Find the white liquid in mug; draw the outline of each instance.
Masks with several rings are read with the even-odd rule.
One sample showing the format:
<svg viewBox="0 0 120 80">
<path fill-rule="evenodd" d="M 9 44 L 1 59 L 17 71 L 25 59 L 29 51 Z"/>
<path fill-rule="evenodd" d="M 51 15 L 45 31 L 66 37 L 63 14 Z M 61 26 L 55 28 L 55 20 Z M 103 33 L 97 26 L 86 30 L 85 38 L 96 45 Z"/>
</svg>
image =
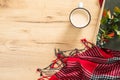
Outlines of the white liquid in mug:
<svg viewBox="0 0 120 80">
<path fill-rule="evenodd" d="M 81 9 L 75 9 L 77 10 L 73 11 L 70 17 L 72 24 L 77 27 L 85 27 L 89 22 L 89 15 L 85 10 Z"/>
</svg>

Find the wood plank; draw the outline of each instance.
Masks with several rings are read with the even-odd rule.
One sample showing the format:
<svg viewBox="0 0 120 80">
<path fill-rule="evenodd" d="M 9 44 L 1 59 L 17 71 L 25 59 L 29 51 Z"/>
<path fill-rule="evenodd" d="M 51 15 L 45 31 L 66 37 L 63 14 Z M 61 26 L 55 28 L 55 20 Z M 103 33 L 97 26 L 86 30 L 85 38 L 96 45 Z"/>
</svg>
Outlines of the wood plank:
<svg viewBox="0 0 120 80">
<path fill-rule="evenodd" d="M 57 0 L 10 0 L 6 0 L 8 2 L 1 2 L 5 0 L 1 0 L 0 1 L 0 52 L 0 80 L 5 80 L 9 79 L 10 80 L 35 80 L 40 76 L 35 71 L 37 67 L 44 67 L 48 65 L 55 57 L 54 52 L 54 48 L 59 48 L 63 50 L 77 48 L 84 48 L 83 44 L 80 43 L 80 39 L 85 38 L 86 38 L 90 41 L 94 41 L 96 37 L 95 36 L 97 22 L 100 8 L 99 10 L 98 0 L 63 0 L 65 1 Z M 85 8 L 87 8 L 90 12 L 92 16 L 92 20 L 89 26 L 85 28 L 81 29 L 74 28 L 70 23 L 69 21 L 69 17 L 70 11 L 76 7 L 79 2 L 83 1 Z M 6 7 L 4 6 L 2 5 L 6 5 Z"/>
</svg>

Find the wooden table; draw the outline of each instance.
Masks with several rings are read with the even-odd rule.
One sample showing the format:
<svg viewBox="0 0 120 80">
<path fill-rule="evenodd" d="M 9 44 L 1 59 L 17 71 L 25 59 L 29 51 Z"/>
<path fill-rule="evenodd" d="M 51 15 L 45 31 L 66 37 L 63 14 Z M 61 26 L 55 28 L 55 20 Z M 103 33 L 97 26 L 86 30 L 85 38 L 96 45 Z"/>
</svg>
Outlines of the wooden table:
<svg viewBox="0 0 120 80">
<path fill-rule="evenodd" d="M 48 65 L 55 57 L 54 52 L 54 48 L 59 48 L 63 50 L 83 47 L 83 44 L 81 44 L 80 39 L 85 38 L 89 40 L 90 41 L 95 43 L 95 41 L 98 29 L 97 24 L 98 18 L 100 11 L 99 5 L 98 4 L 98 0 L 63 0 L 65 1 L 57 0 L 9 0 L 5 2 L 4 1 L 6 0 L 0 0 L 0 6 L 1 4 L 0 13 L 0 80 L 36 80 L 39 76 L 40 75 L 36 73 L 36 68 L 40 67 L 42 68 Z M 69 20 L 69 15 L 71 10 L 77 7 L 78 2 L 82 2 L 84 3 L 84 7 L 88 9 L 90 12 L 92 16 L 92 20 L 89 26 L 85 28 L 81 29 L 74 28 L 70 23 Z"/>
</svg>

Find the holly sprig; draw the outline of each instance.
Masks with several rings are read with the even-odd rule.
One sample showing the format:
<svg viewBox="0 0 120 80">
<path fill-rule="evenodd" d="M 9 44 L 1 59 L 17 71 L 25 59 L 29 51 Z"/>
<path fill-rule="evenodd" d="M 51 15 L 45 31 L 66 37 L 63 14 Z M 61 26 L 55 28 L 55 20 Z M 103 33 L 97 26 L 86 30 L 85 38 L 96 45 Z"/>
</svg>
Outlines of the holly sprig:
<svg viewBox="0 0 120 80">
<path fill-rule="evenodd" d="M 112 12 L 108 9 L 104 9 L 101 22 L 100 32 L 98 33 L 98 37 L 97 38 L 100 46 L 101 45 L 102 45 L 109 41 L 111 39 L 115 37 L 116 36 L 120 37 L 120 8 L 119 7 L 115 7 L 113 11 L 113 13 L 110 13 Z"/>
</svg>

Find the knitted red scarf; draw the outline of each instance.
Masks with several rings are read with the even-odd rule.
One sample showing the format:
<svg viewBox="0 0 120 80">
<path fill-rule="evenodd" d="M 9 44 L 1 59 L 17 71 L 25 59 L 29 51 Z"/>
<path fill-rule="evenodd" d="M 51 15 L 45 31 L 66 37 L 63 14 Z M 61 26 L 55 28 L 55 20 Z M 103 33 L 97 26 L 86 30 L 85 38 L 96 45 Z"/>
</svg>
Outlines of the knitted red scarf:
<svg viewBox="0 0 120 80">
<path fill-rule="evenodd" d="M 97 47 L 99 46 L 94 46 L 91 48 L 87 45 L 86 44 L 88 44 L 89 43 L 85 40 L 83 41 L 85 41 L 85 46 L 89 49 L 87 50 L 86 51 L 82 53 L 78 53 L 74 56 L 72 57 L 68 57 L 66 63 L 66 65 L 58 72 L 53 75 L 49 80 L 120 80 L 120 51 L 116 51 L 102 48 Z"/>
</svg>

